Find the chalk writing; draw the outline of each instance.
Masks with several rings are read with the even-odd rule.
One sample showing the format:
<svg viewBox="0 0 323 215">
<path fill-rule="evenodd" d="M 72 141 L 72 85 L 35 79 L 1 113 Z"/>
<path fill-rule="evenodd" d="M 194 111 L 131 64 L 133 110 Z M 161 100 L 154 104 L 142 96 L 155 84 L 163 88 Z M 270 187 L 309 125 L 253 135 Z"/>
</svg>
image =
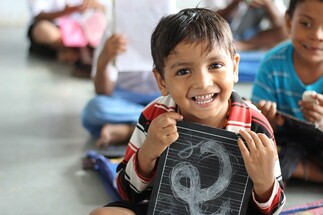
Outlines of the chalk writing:
<svg viewBox="0 0 323 215">
<path fill-rule="evenodd" d="M 230 158 L 226 150 L 220 142 L 210 141 L 203 141 L 194 146 L 189 147 L 178 153 L 179 157 L 181 157 L 183 151 L 190 150 L 192 155 L 194 148 L 200 149 L 200 156 L 215 156 L 219 158 L 220 163 L 219 176 L 217 180 L 214 184 L 209 187 L 201 189 L 200 175 L 198 169 L 189 162 L 181 162 L 176 165 L 172 170 L 170 176 L 171 183 L 170 183 L 174 196 L 183 200 L 188 204 L 189 208 L 190 214 L 194 214 L 198 215 L 203 214 L 200 208 L 200 204 L 219 197 L 227 188 L 231 180 L 232 168 Z M 230 209 L 228 200 L 223 203 L 219 213 L 213 213 L 216 214 L 220 214 L 224 215 L 228 213 Z M 190 184 L 183 185 L 181 182 L 182 178 L 187 178 Z"/>
</svg>

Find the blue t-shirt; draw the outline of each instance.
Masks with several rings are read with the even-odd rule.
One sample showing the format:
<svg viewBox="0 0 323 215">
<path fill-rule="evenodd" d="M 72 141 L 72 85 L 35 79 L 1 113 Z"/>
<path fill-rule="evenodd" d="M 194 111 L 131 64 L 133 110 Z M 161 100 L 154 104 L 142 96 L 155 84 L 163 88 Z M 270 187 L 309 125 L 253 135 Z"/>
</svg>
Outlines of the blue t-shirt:
<svg viewBox="0 0 323 215">
<path fill-rule="evenodd" d="M 262 61 L 253 86 L 251 101 L 257 103 L 261 100 L 269 100 L 277 103 L 277 110 L 290 114 L 300 119 L 304 119 L 298 103 L 298 101 L 302 99 L 303 92 L 307 90 L 312 90 L 323 95 L 323 75 L 314 83 L 306 85 L 300 80 L 295 70 L 293 63 L 293 54 L 294 48 L 289 40 L 275 47 L 268 52 Z"/>
</svg>

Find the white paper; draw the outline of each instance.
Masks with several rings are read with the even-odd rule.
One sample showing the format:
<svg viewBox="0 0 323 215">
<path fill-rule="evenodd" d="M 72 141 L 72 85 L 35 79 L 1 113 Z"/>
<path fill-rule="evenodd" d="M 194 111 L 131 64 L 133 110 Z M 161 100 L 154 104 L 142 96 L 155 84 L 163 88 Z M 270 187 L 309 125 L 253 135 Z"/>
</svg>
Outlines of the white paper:
<svg viewBox="0 0 323 215">
<path fill-rule="evenodd" d="M 150 39 L 154 28 L 155 28 L 161 17 L 171 13 L 175 11 L 176 1 L 174 0 L 115 0 L 114 6 L 115 21 L 114 19 L 115 29 L 115 33 L 123 33 L 126 35 L 128 42 L 127 52 L 118 56 L 116 60 L 116 66 L 119 72 L 135 72 L 148 71 L 152 70 L 153 63 L 150 50 Z"/>
</svg>

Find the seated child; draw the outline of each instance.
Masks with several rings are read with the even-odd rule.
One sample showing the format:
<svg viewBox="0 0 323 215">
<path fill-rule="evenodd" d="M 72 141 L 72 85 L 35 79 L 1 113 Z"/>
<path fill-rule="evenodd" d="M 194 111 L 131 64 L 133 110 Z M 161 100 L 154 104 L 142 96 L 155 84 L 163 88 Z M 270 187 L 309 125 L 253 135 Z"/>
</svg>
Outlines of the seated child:
<svg viewBox="0 0 323 215">
<path fill-rule="evenodd" d="M 177 131 L 176 122 L 182 120 L 198 123 L 239 133 L 247 141 L 246 146 L 240 138 L 237 142 L 241 151 L 247 171 L 253 183 L 253 189 L 248 206 L 248 214 L 279 214 L 285 202 L 285 196 L 282 188 L 279 162 L 274 137 L 270 125 L 266 119 L 252 104 L 244 102 L 238 94 L 233 91 L 233 86 L 238 80 L 238 72 L 239 56 L 236 52 L 228 23 L 220 16 L 211 10 L 199 8 L 184 9 L 177 13 L 162 18 L 152 34 L 151 41 L 151 48 L 154 64 L 154 74 L 162 96 L 153 101 L 143 110 L 129 144 L 124 158 L 117 168 L 118 173 L 116 181 L 120 195 L 124 200 L 120 202 L 113 202 L 104 207 L 93 210 L 90 215 L 109 214 L 146 214 L 158 160 L 163 151 L 179 137 Z"/>
<path fill-rule="evenodd" d="M 309 142 L 313 141 L 315 137 L 304 136 L 304 134 L 299 134 L 287 129 L 281 117 L 276 117 L 277 110 L 281 111 L 303 120 L 307 120 L 315 124 L 323 131 L 323 23 L 323 19 L 320 13 L 323 9 L 323 1 L 317 0 L 309 1 L 295 0 L 291 0 L 285 16 L 286 24 L 291 40 L 274 48 L 266 56 L 261 65 L 253 87 L 252 100 L 269 120 L 273 128 L 276 128 L 276 140 L 280 150 L 279 154 L 281 163 L 282 174 L 284 181 L 288 181 L 292 177 L 323 183 L 323 170 L 322 151 L 318 151 L 310 146 Z M 302 101 L 302 95 L 306 90 L 317 91 L 312 96 L 313 102 Z"/>
<path fill-rule="evenodd" d="M 77 47 L 68 47 L 64 45 L 62 34 L 59 27 L 58 19 L 65 16 L 73 17 L 73 19 L 80 19 L 82 13 L 89 10 L 96 10 L 104 12 L 106 7 L 98 0 L 69 0 L 71 1 L 63 0 L 29 0 L 29 5 L 32 18 L 29 27 L 27 36 L 30 41 L 30 52 L 38 54 L 42 56 L 57 57 L 58 60 L 63 62 L 74 63 L 86 59 L 84 56 L 82 59 L 82 53 L 91 52 L 83 47 L 80 51 Z"/>
<path fill-rule="evenodd" d="M 115 20 L 112 19 L 106 30 L 101 42 L 95 51 L 92 69 L 92 73 L 94 81 L 95 89 L 97 95 L 88 102 L 82 113 L 82 121 L 83 125 L 97 141 L 96 146 L 103 147 L 113 144 L 119 144 L 123 142 L 128 142 L 133 131 L 137 120 L 144 107 L 150 102 L 160 95 L 152 70 L 153 63 L 151 57 L 149 40 L 151 32 L 160 18 L 165 14 L 171 13 L 175 8 L 175 0 L 160 0 L 154 1 L 148 0 L 144 0 L 129 2 L 129 0 L 119 0 L 115 2 Z M 133 11 L 125 13 L 125 7 L 133 8 Z M 147 11 L 143 14 L 141 10 Z"/>
</svg>

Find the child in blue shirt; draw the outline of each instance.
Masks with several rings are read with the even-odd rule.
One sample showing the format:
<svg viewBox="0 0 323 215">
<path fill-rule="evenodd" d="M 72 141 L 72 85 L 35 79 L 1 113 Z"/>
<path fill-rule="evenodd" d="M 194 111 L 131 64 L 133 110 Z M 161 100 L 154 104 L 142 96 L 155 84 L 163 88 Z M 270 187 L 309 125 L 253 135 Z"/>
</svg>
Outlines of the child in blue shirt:
<svg viewBox="0 0 323 215">
<path fill-rule="evenodd" d="M 309 141 L 313 141 L 315 137 L 309 137 L 302 134 L 296 134 L 286 128 L 281 118 L 276 116 L 277 110 L 287 113 L 302 120 L 306 120 L 313 123 L 323 131 L 323 22 L 323 18 L 320 14 L 323 10 L 323 1 L 319 0 L 309 1 L 295 0 L 291 0 L 285 16 L 286 25 L 291 40 L 272 49 L 263 60 L 258 73 L 253 87 L 252 100 L 269 120 L 273 128 L 276 128 L 277 133 L 276 138 L 277 143 L 280 147 L 280 159 L 283 177 L 286 182 L 292 177 L 323 183 L 323 171 L 322 152 L 307 146 Z M 308 90 L 317 92 L 311 95 L 311 99 L 316 102 L 302 101 L 302 94 Z"/>
</svg>

